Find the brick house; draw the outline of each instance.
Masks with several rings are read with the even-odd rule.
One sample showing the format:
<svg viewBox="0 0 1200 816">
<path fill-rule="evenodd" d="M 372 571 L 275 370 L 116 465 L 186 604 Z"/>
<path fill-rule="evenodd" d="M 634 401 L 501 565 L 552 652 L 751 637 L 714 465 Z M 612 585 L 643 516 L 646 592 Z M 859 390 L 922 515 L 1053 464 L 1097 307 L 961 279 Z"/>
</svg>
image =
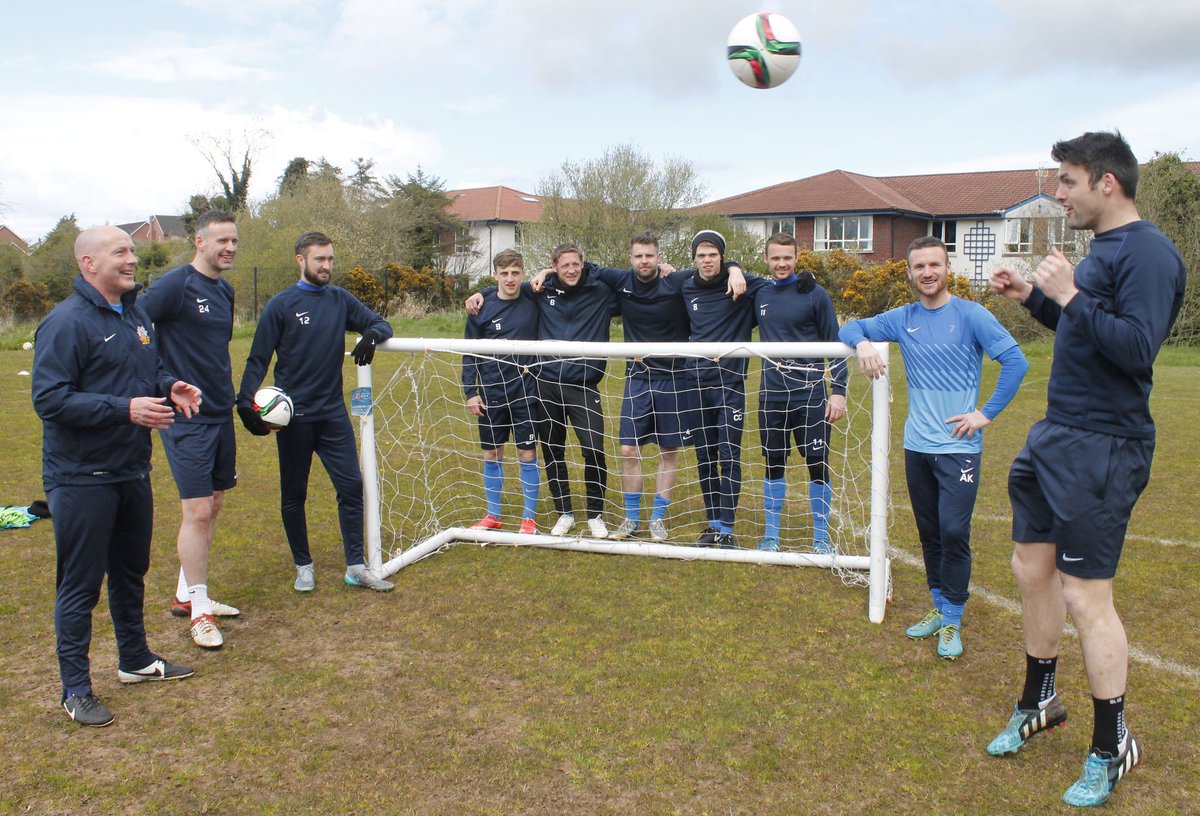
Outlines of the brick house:
<svg viewBox="0 0 1200 816">
<path fill-rule="evenodd" d="M 1075 241 L 1074 231 L 1066 228 L 1063 210 L 1053 197 L 1057 182 L 1054 169 L 1042 169 L 877 177 L 837 170 L 713 201 L 703 207 L 727 216 L 746 229 L 765 236 L 781 231 L 793 234 L 801 247 L 819 250 L 846 249 L 874 261 L 905 257 L 905 249 L 914 238 L 933 234 L 946 241 L 953 271 L 976 281 L 985 281 L 995 264 L 1029 258 L 1051 244 L 1073 249 Z"/>
<path fill-rule="evenodd" d="M 151 215 L 148 220 L 116 225 L 128 233 L 136 244 L 174 239 L 185 239 L 189 236 L 181 216 L 167 215 Z"/>
<path fill-rule="evenodd" d="M 10 228 L 4 225 L 0 224 L 0 246 L 13 246 L 25 255 L 30 255 L 30 250 L 28 243 Z"/>
</svg>

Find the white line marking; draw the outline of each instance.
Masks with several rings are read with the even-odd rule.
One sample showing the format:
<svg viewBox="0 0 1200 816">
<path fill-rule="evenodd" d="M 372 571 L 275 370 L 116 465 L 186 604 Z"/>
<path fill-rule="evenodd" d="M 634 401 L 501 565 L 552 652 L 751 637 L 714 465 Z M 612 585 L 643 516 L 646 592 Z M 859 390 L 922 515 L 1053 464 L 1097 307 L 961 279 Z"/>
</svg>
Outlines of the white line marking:
<svg viewBox="0 0 1200 816">
<path fill-rule="evenodd" d="M 1144 535 L 1126 533 L 1127 540 L 1149 543 L 1172 547 L 1184 547 L 1194 549 L 1200 549 L 1200 541 L 1195 541 L 1175 539 L 1167 539 Z M 977 514 L 973 518 L 981 521 L 1011 524 L 1011 516 L 1000 516 Z"/>
<path fill-rule="evenodd" d="M 1200 669 L 1161 657 L 1130 644 L 1128 648 L 1130 658 L 1160 671 L 1173 673 L 1200 684 Z M 972 581 L 969 588 L 971 594 L 1019 617 L 1021 613 L 1021 607 L 1019 603 L 982 587 Z M 893 557 L 905 564 L 924 571 L 923 560 L 892 545 L 890 550 Z M 1067 623 L 1063 632 L 1072 637 L 1079 637 L 1073 624 Z"/>
</svg>

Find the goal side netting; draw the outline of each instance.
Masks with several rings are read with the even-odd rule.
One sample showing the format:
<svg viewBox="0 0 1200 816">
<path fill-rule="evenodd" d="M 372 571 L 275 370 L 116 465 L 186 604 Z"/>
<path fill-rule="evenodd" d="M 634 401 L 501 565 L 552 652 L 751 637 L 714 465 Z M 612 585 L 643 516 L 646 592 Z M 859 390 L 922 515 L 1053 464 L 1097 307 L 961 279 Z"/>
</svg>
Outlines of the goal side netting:
<svg viewBox="0 0 1200 816">
<path fill-rule="evenodd" d="M 886 378 L 848 377 L 846 417 L 828 426 L 826 493 L 814 493 L 813 471 L 795 443 L 807 429 L 789 432 L 784 488 L 780 496 L 778 455 L 769 485 L 760 434 L 761 369 L 768 367 L 827 391 L 835 361 L 853 362 L 853 350 L 839 343 L 677 343 L 659 344 L 393 338 L 380 344 L 372 365 L 358 368 L 358 386 L 351 395 L 351 411 L 360 420 L 367 562 L 387 575 L 456 543 L 539 547 L 597 553 L 824 568 L 846 584 L 867 586 L 869 620 L 881 622 L 891 587 L 887 547 L 890 514 L 888 476 L 890 394 Z M 521 534 L 517 528 L 530 502 L 530 469 L 522 485 L 519 453 L 511 437 L 503 447 L 500 471 L 501 529 L 470 529 L 487 513 L 483 454 L 477 418 L 467 409 L 462 378 L 464 358 L 484 362 L 507 378 L 505 393 L 525 394 L 537 415 L 545 417 L 544 399 L 583 365 L 606 364 L 606 373 L 597 386 L 603 420 L 603 452 L 608 471 L 601 489 L 589 491 L 604 502 L 600 515 L 611 534 L 628 514 L 619 431 L 628 360 L 639 364 L 648 359 L 676 361 L 665 375 L 657 368 L 655 388 L 679 395 L 679 426 L 700 425 L 677 450 L 676 478 L 662 519 L 666 540 L 651 538 L 648 521 L 653 514 L 661 449 L 652 443 L 640 448 L 642 483 L 638 531 L 626 539 L 596 538 L 589 533 L 585 473 L 596 474 L 594 454 L 589 469 L 573 427 L 566 430 L 565 458 L 576 524 L 564 535 L 549 534 L 560 514 L 548 489 L 543 448 L 538 444 L 537 535 Z M 703 480 L 700 459 L 714 460 L 707 473 L 729 474 L 741 466 L 732 549 L 697 544 L 712 521 L 717 492 L 733 493 L 737 479 Z M 697 367 L 746 369 L 744 410 L 700 413 L 695 407 L 713 402 L 712 383 L 694 375 Z M 770 529 L 778 529 L 778 549 L 759 549 Z M 495 465 L 490 468 L 493 501 L 497 495 Z M 876 344 L 886 361 L 888 346 Z"/>
</svg>

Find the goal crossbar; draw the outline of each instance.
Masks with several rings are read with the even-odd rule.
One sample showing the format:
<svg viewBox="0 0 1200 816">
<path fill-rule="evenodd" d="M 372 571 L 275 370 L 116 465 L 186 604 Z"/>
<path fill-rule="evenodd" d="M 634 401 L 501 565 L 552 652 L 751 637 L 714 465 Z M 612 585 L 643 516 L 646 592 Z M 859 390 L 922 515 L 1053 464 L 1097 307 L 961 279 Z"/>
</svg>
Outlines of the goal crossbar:
<svg viewBox="0 0 1200 816">
<path fill-rule="evenodd" d="M 376 423 L 377 395 L 373 390 L 373 366 L 357 367 L 358 381 L 352 405 L 361 425 L 361 456 L 364 486 L 366 556 L 370 566 L 388 576 L 455 543 L 508 546 L 533 546 L 550 549 L 607 554 L 634 555 L 681 560 L 712 561 L 789 566 L 810 566 L 867 572 L 868 616 L 872 622 L 882 622 L 890 589 L 890 565 L 887 554 L 888 506 L 889 405 L 890 395 L 886 377 L 871 383 L 870 488 L 867 555 L 774 552 L 751 549 L 717 549 L 685 545 L 603 540 L 579 536 L 524 535 L 508 532 L 446 527 L 404 548 L 401 553 L 384 561 L 379 470 L 376 452 Z M 536 341 L 394 338 L 379 344 L 376 351 L 424 354 L 476 355 L 486 357 L 531 356 L 535 357 L 632 359 L 675 357 L 718 359 L 757 358 L 767 361 L 790 358 L 852 358 L 855 352 L 841 343 L 598 343 L 567 341 Z M 888 344 L 874 344 L 886 364 L 888 357 Z"/>
</svg>

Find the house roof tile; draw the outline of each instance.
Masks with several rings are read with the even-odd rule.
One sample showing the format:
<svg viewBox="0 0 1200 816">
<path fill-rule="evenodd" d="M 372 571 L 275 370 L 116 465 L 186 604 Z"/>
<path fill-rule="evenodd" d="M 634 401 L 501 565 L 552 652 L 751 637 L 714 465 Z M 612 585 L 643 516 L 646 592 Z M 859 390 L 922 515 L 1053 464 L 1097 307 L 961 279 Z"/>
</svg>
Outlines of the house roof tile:
<svg viewBox="0 0 1200 816">
<path fill-rule="evenodd" d="M 446 194 L 453 199 L 448 211 L 467 222 L 494 221 L 525 222 L 538 221 L 541 215 L 542 207 L 539 197 L 515 189 L 503 186 L 450 190 Z"/>
</svg>

